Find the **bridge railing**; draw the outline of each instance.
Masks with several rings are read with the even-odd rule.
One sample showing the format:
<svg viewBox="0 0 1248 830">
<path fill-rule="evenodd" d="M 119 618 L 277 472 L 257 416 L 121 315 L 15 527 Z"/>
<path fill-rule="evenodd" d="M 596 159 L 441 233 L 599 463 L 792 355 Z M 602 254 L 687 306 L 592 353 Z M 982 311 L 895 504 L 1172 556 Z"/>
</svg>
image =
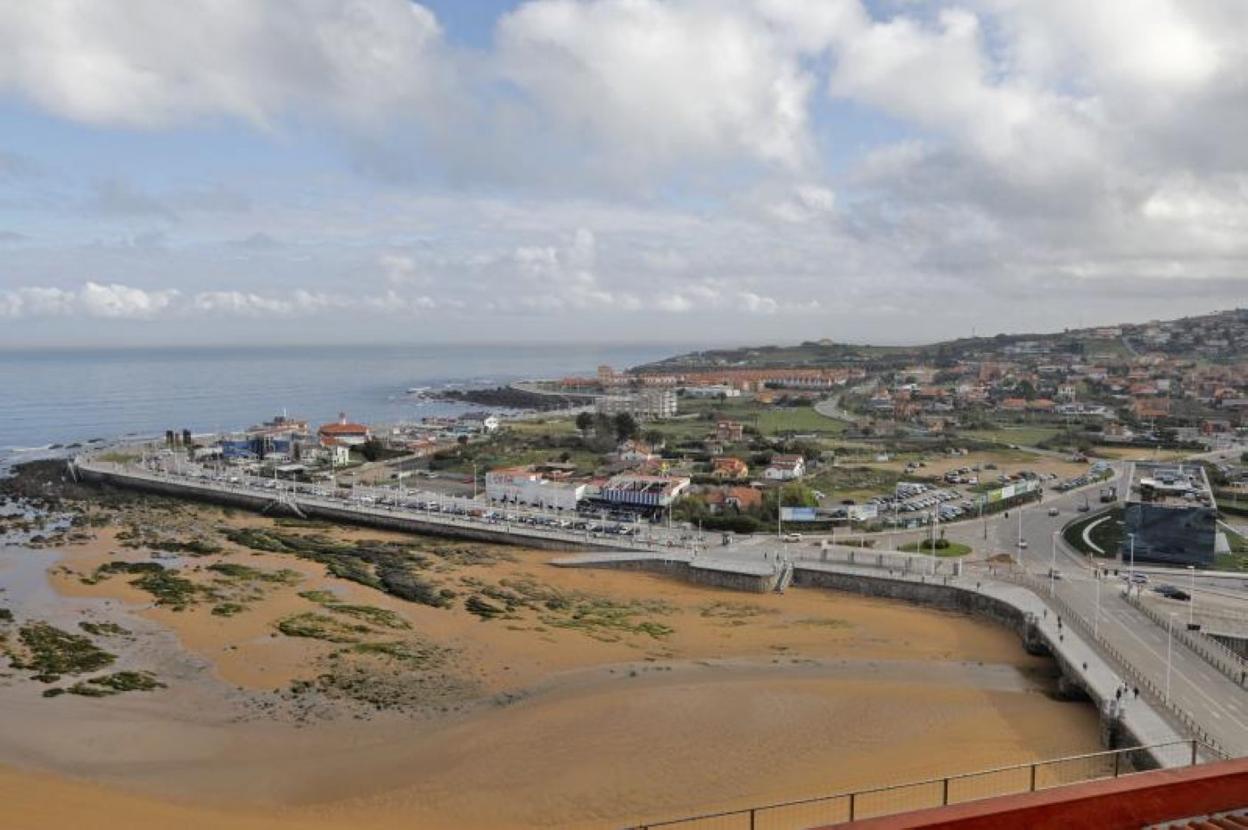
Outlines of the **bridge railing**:
<svg viewBox="0 0 1248 830">
<path fill-rule="evenodd" d="M 1000 796 L 1021 794 L 1080 782 L 1117 777 L 1135 772 L 1130 760 L 1138 753 L 1176 752 L 1192 766 L 1199 762 L 1201 744 L 1196 739 L 1145 746 L 1137 746 L 1008 766 L 886 786 L 633 825 L 627 830 L 656 830 L 661 827 L 676 830 L 791 830 L 962 803 Z"/>
<path fill-rule="evenodd" d="M 1000 575 L 1005 579 L 1028 588 L 1054 607 L 1064 619 L 1069 621 L 1113 663 L 1121 676 L 1130 678 L 1134 685 L 1142 690 L 1147 700 L 1172 717 L 1190 734 L 1218 758 L 1229 758 L 1228 753 L 1206 728 L 1165 694 L 1162 688 L 1149 676 L 1129 660 L 1085 618 L 1072 607 L 1055 591 L 1050 594 L 1050 582 L 1026 572 L 1007 572 Z"/>
<path fill-rule="evenodd" d="M 1237 684 L 1244 688 L 1248 679 L 1248 663 L 1240 656 L 1223 644 L 1197 631 L 1189 630 L 1186 626 L 1180 627 L 1172 625 L 1169 619 L 1138 597 L 1132 597 L 1129 592 L 1122 596 L 1123 600 L 1143 613 L 1159 626 L 1172 630 L 1174 637 Z"/>
</svg>

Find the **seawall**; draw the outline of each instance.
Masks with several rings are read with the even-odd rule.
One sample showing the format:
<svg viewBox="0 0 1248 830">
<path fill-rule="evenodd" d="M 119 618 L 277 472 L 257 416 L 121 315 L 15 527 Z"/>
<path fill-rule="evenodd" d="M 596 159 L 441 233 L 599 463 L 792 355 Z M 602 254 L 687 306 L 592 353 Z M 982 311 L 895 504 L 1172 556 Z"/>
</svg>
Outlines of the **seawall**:
<svg viewBox="0 0 1248 830">
<path fill-rule="evenodd" d="M 604 551 L 618 551 L 619 547 L 590 540 L 565 540 L 529 533 L 441 519 L 423 519 L 413 514 L 397 514 L 380 510 L 330 505 L 315 501 L 300 500 L 298 504 L 299 514 L 305 517 L 399 532 L 563 552 Z M 169 481 L 80 465 L 75 472 L 81 480 L 102 485 L 108 485 L 180 499 L 197 501 L 262 513 L 293 514 L 290 507 L 280 505 L 275 499 L 249 492 L 217 489 L 185 482 Z"/>
</svg>

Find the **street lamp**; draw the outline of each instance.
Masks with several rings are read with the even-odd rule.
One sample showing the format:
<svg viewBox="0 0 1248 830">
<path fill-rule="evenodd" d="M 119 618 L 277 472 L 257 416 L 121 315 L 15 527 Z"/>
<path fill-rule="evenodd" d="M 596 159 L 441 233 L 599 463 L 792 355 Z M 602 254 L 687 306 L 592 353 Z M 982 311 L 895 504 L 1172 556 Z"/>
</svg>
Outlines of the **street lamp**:
<svg viewBox="0 0 1248 830">
<path fill-rule="evenodd" d="M 1167 646 L 1167 662 L 1165 692 L 1165 700 L 1169 704 L 1170 697 L 1172 666 L 1172 655 L 1173 625 L 1176 614 L 1172 611 L 1169 615 L 1167 631 L 1168 631 Z"/>
<path fill-rule="evenodd" d="M 1050 596 L 1052 597 L 1055 591 L 1056 569 L 1056 547 L 1057 531 L 1053 531 L 1051 538 L 1051 556 L 1050 579 Z"/>
<path fill-rule="evenodd" d="M 1101 577 L 1099 569 L 1096 574 L 1096 608 L 1094 618 L 1094 639 L 1099 639 L 1099 627 L 1101 587 Z"/>
<path fill-rule="evenodd" d="M 1189 630 L 1193 628 L 1194 624 L 1194 583 L 1195 565 L 1190 563 L 1187 567 L 1189 574 L 1189 621 L 1188 626 Z"/>
<path fill-rule="evenodd" d="M 1130 559 L 1128 585 L 1128 594 L 1134 583 L 1134 540 L 1135 534 L 1129 532 L 1130 555 Z"/>
</svg>

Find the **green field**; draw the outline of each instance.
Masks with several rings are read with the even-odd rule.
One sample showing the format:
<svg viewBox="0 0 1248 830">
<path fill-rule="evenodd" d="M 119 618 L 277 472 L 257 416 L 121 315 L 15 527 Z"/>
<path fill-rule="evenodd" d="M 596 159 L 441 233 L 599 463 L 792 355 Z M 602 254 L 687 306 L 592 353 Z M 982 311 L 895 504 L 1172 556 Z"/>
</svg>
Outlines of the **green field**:
<svg viewBox="0 0 1248 830">
<path fill-rule="evenodd" d="M 1052 438 L 1061 432 L 1060 428 L 1045 426 L 1020 426 L 1018 427 L 1006 427 L 990 430 L 969 430 L 959 433 L 966 437 L 990 443 L 1033 447 L 1044 441 Z"/>
<path fill-rule="evenodd" d="M 951 558 L 965 556 L 972 552 L 972 548 L 968 545 L 954 542 L 946 542 L 946 546 L 941 547 L 940 542 L 946 540 L 937 540 L 935 555 L 940 558 Z M 897 549 L 904 552 L 913 552 L 930 553 L 932 549 L 931 539 L 914 542 L 902 545 Z"/>
</svg>

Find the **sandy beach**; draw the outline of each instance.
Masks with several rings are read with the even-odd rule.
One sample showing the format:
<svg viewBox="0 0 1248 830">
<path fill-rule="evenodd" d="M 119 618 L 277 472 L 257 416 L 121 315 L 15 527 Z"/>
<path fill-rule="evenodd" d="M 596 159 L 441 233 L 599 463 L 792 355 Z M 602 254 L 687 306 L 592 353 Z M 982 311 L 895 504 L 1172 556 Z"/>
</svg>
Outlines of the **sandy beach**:
<svg viewBox="0 0 1248 830">
<path fill-rule="evenodd" d="M 126 632 L 91 638 L 117 657 L 113 668 L 150 672 L 165 688 L 105 697 L 43 696 L 47 685 L 13 670 L 0 679 L 6 727 L 0 738 L 0 791 L 18 826 L 58 826 L 89 814 L 95 827 L 169 826 L 346 827 L 350 826 L 457 828 L 600 827 L 793 798 L 1099 749 L 1094 709 L 1052 697 L 1052 665 L 1024 653 L 1015 635 L 978 619 L 816 589 L 750 596 L 643 574 L 554 568 L 544 552 L 450 543 L 357 529 L 293 526 L 262 517 L 182 505 L 162 512 L 135 508 L 74 543 L 38 551 L 12 545 L 0 551 L 0 604 L 15 616 L 78 631 L 84 621 Z M 451 598 L 442 607 L 407 600 L 341 575 L 304 556 L 257 550 L 254 531 L 300 545 L 313 536 L 339 546 L 393 546 L 420 560 L 420 577 Z M 163 552 L 173 538 L 210 540 L 209 553 Z M 152 587 L 134 566 L 157 561 L 163 581 Z M 471 596 L 504 613 L 466 610 Z"/>
</svg>

